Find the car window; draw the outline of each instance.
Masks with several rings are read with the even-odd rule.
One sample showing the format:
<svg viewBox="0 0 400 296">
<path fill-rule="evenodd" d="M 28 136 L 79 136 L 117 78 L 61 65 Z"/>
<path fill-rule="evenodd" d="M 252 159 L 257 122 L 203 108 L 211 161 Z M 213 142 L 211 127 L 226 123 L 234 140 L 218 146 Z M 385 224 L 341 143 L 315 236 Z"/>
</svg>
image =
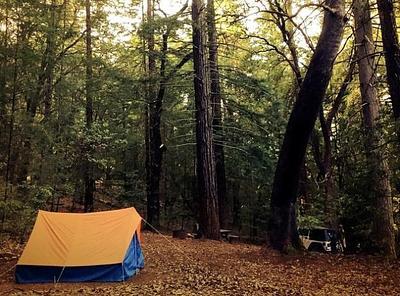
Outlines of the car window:
<svg viewBox="0 0 400 296">
<path fill-rule="evenodd" d="M 330 239 L 327 236 L 326 230 L 324 229 L 311 229 L 310 234 L 310 239 L 312 240 L 325 241 Z"/>
</svg>

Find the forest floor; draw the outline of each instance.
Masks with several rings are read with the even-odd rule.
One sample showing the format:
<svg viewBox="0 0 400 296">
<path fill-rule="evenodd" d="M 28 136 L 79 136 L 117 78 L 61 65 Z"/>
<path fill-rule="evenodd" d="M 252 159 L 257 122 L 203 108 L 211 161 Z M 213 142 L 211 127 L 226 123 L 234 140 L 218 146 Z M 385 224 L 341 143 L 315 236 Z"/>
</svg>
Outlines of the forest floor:
<svg viewBox="0 0 400 296">
<path fill-rule="evenodd" d="M 389 262 L 379 257 L 332 255 L 313 253 L 307 253 L 303 255 L 290 255 L 284 256 L 260 246 L 204 240 L 180 240 L 169 238 L 170 242 L 160 235 L 149 233 L 143 233 L 143 247 L 145 258 L 145 268 L 135 277 L 122 283 L 36 284 L 19 285 L 14 283 L 14 267 L 22 247 L 11 243 L 0 245 L 0 295 L 188 295 L 339 295 L 400 295 L 400 261 Z"/>
</svg>

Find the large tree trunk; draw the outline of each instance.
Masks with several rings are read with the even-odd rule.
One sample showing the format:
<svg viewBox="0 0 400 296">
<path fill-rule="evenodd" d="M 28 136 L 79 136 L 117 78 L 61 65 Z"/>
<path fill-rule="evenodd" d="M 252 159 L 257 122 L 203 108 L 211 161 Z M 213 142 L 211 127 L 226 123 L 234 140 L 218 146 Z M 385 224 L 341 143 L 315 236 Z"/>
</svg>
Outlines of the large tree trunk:
<svg viewBox="0 0 400 296">
<path fill-rule="evenodd" d="M 200 224 L 201 230 L 206 237 L 212 239 L 219 239 L 220 235 L 220 228 L 218 214 L 218 202 L 213 143 L 212 128 L 210 115 L 211 111 L 210 100 L 209 75 L 207 67 L 207 61 L 206 34 L 204 30 L 206 24 L 205 13 L 205 6 L 202 0 L 192 0 L 193 41 L 194 77 L 196 120 L 196 147 L 197 161 L 196 165 L 200 206 Z"/>
<path fill-rule="evenodd" d="M 379 0 L 377 1 L 381 27 L 382 37 L 387 73 L 387 80 L 389 87 L 389 92 L 391 99 L 396 126 L 397 136 L 400 142 L 400 121 L 399 123 L 400 115 L 400 47 L 397 32 L 396 19 L 392 0 Z"/>
<path fill-rule="evenodd" d="M 56 56 L 55 57 L 56 47 L 56 37 L 58 26 L 59 18 L 56 14 L 59 6 L 57 5 L 56 0 L 52 0 L 48 7 L 49 12 L 50 16 L 49 22 L 49 26 L 47 30 L 47 34 L 46 47 L 48 48 L 47 53 L 47 59 L 45 73 L 45 79 L 42 92 L 44 105 L 44 122 L 47 123 L 50 118 L 51 113 L 52 109 L 53 94 L 54 90 L 53 90 L 55 62 Z M 51 180 L 54 175 L 53 166 L 41 165 L 37 178 L 40 184 L 49 183 L 55 183 L 55 180 Z M 43 148 L 40 152 L 41 156 L 41 163 L 48 163 L 48 157 L 52 154 L 52 150 L 51 145 Z M 47 126 L 48 129 L 51 126 Z"/>
<path fill-rule="evenodd" d="M 162 169 L 163 149 L 161 135 L 161 121 L 162 103 L 166 89 L 164 81 L 165 77 L 166 56 L 166 52 L 168 48 L 168 34 L 163 34 L 163 45 L 160 72 L 160 76 L 162 80 L 160 83 L 160 87 L 158 93 L 150 89 L 149 94 L 154 95 L 154 97 L 149 97 L 150 100 L 149 105 L 149 166 L 150 174 L 149 172 L 148 197 L 148 215 L 149 223 L 158 226 L 160 222 L 160 184 Z M 155 88 L 154 80 L 150 87 Z"/>
<path fill-rule="evenodd" d="M 372 26 L 368 1 L 362 0 L 355 0 L 353 8 L 355 24 L 355 35 L 357 47 L 357 56 L 359 72 L 359 77 L 362 106 L 363 122 L 365 134 L 365 143 L 368 169 L 371 180 L 371 188 L 369 189 L 373 196 L 374 200 L 373 208 L 375 208 L 373 220 L 372 238 L 378 250 L 384 254 L 391 257 L 396 257 L 394 232 L 393 225 L 393 214 L 391 193 L 388 164 L 384 158 L 384 154 L 381 148 L 381 140 L 379 128 L 379 101 L 377 97 L 375 86 L 376 81 L 375 74 L 374 48 L 372 32 Z"/>
<path fill-rule="evenodd" d="M 148 151 L 146 163 L 147 179 L 147 219 L 149 223 L 157 227 L 160 222 L 160 183 L 162 156 L 162 152 L 160 148 L 161 144 L 161 134 L 160 130 L 161 116 L 161 101 L 157 95 L 156 80 L 156 71 L 155 48 L 154 32 L 153 25 L 154 15 L 153 0 L 147 0 L 147 21 L 149 24 L 149 30 L 147 34 L 148 66 L 148 77 L 149 81 L 147 89 L 148 93 Z"/>
<path fill-rule="evenodd" d="M 340 44 L 345 24 L 344 9 L 344 4 L 342 0 L 327 0 L 322 31 L 316 48 L 306 74 L 290 117 L 283 141 L 275 174 L 271 200 L 272 217 L 270 223 L 270 241 L 273 248 L 283 251 L 290 246 L 296 246 L 299 240 L 296 225 L 296 219 L 294 211 L 298 189 L 301 166 L 304 160 L 307 145 L 311 134 L 332 73 L 332 69 Z"/>
<path fill-rule="evenodd" d="M 281 33 L 283 42 L 287 45 L 290 53 L 288 60 L 289 65 L 292 69 L 295 80 L 293 97 L 297 97 L 301 87 L 303 80 L 299 59 L 298 49 L 295 43 L 295 30 L 291 18 L 293 14 L 292 10 L 293 6 L 292 0 L 287 0 L 283 4 L 276 1 L 269 0 L 269 3 L 273 11 L 275 11 L 275 22 Z M 307 160 L 305 159 L 302 164 L 299 183 L 298 197 L 302 199 L 306 203 L 310 203 L 309 185 L 309 181 L 307 177 Z M 291 105 L 294 101 L 291 95 L 290 103 Z"/>
<path fill-rule="evenodd" d="M 156 226 L 160 225 L 160 186 L 162 174 L 162 168 L 163 154 L 167 148 L 162 144 L 161 131 L 161 120 L 163 100 L 165 95 L 168 81 L 183 65 L 191 59 L 191 54 L 185 56 L 174 68 L 170 73 L 166 73 L 168 42 L 170 28 L 167 29 L 162 36 L 162 46 L 160 58 L 160 67 L 159 80 L 156 76 L 155 44 L 153 24 L 154 18 L 153 0 L 148 0 L 147 5 L 147 20 L 150 24 L 149 32 L 147 36 L 148 52 L 148 88 L 147 86 L 148 103 L 147 134 L 146 153 L 147 211 L 148 222 Z M 174 16 L 179 16 L 187 7 L 186 3 L 178 13 Z"/>
<path fill-rule="evenodd" d="M 224 136 L 221 104 L 222 106 L 218 61 L 218 47 L 217 34 L 215 22 L 215 15 L 214 0 L 208 0 L 207 5 L 208 11 L 207 15 L 208 25 L 209 51 L 210 78 L 211 82 L 211 101 L 213 113 L 213 119 L 212 123 L 213 127 L 214 150 L 215 156 L 218 197 L 219 215 L 220 226 L 224 228 L 228 227 L 228 219 L 229 213 L 226 189 L 225 159 L 223 146 Z"/>
<path fill-rule="evenodd" d="M 146 80 L 145 87 L 145 93 L 144 114 L 144 131 L 145 153 L 145 163 L 146 183 L 147 213 L 146 218 L 151 221 L 150 217 L 149 212 L 151 212 L 151 208 L 149 211 L 149 203 L 150 181 L 150 161 L 149 126 L 149 106 L 148 102 L 149 100 L 150 82 Z M 146 53 L 146 40 L 144 37 L 142 41 L 143 59 L 143 69 L 144 73 L 148 78 L 149 74 Z M 142 15 L 143 23 L 145 20 L 145 14 L 143 9 Z M 151 229 L 147 224 L 146 225 L 147 229 Z M 142 2 L 142 10 L 143 8 L 143 4 Z"/>
<path fill-rule="evenodd" d="M 93 68 L 92 45 L 92 38 L 91 33 L 92 29 L 91 22 L 91 4 L 90 0 L 86 0 L 85 4 L 86 8 L 86 127 L 89 134 L 92 127 L 93 119 Z M 84 178 L 85 193 L 84 194 L 84 211 L 89 212 L 93 211 L 94 204 L 94 200 L 95 182 L 93 176 L 93 165 L 90 160 L 90 156 L 93 151 L 88 143 L 85 148 Z"/>
</svg>

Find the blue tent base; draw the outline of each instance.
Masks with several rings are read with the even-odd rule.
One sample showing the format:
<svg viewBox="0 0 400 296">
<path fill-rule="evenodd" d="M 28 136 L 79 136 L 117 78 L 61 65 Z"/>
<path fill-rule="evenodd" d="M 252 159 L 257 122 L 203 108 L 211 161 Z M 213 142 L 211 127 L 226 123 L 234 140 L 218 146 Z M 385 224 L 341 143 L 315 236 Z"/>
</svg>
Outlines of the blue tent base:
<svg viewBox="0 0 400 296">
<path fill-rule="evenodd" d="M 82 267 L 66 267 L 63 272 L 63 267 L 28 266 L 30 265 L 18 266 L 16 268 L 16 279 L 17 283 L 42 283 L 57 282 L 58 280 L 61 282 L 84 282 L 105 281 L 103 282 L 112 281 L 122 281 L 130 277 L 123 271 L 124 267 L 120 264 L 114 264 L 112 265 L 106 265 Z M 133 270 L 133 275 L 137 273 L 139 269 Z"/>
<path fill-rule="evenodd" d="M 123 263 L 104 265 L 71 267 L 45 266 L 16 265 L 16 283 L 33 283 L 66 282 L 103 282 L 124 281 L 138 273 L 144 266 L 144 259 L 139 242 L 136 235 L 135 235 L 131 242 L 124 260 Z"/>
</svg>

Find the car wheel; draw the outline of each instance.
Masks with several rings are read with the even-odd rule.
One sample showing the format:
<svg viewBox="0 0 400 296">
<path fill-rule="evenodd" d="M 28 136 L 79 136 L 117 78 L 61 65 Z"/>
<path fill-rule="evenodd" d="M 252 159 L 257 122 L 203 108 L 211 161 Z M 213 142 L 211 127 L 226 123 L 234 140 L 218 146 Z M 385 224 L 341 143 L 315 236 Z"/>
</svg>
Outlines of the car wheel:
<svg viewBox="0 0 400 296">
<path fill-rule="evenodd" d="M 318 252 L 323 252 L 325 251 L 322 245 L 323 244 L 317 243 L 311 243 L 309 247 L 308 248 L 309 251 Z"/>
</svg>

